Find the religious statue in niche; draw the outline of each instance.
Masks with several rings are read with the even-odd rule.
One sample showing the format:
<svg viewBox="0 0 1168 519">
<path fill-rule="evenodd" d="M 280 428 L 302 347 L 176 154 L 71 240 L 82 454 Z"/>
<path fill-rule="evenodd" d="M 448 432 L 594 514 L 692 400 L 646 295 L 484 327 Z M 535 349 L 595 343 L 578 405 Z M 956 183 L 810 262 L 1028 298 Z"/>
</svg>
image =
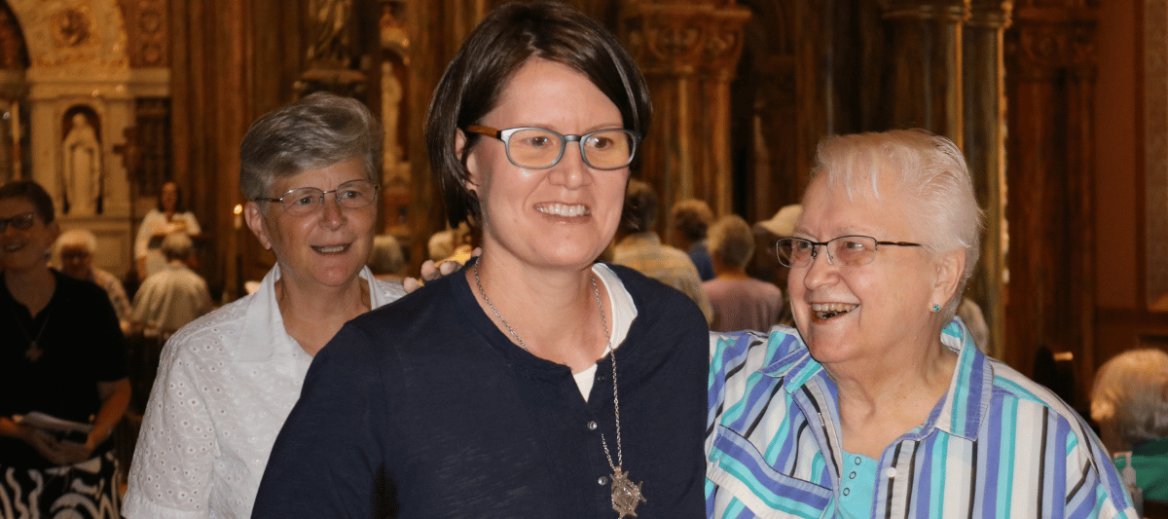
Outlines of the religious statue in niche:
<svg viewBox="0 0 1168 519">
<path fill-rule="evenodd" d="M 62 206 L 65 213 L 75 216 L 101 214 L 102 205 L 104 178 L 102 166 L 102 152 L 100 140 L 95 130 L 96 124 L 92 124 L 89 116 L 83 111 L 75 111 L 68 118 L 69 123 L 65 129 L 65 136 L 61 146 L 62 154 Z"/>
<path fill-rule="evenodd" d="M 308 62 L 320 68 L 347 68 L 351 60 L 350 51 L 350 21 L 353 5 L 352 0 L 310 0 L 309 7 L 311 18 L 311 41 L 307 54 Z"/>
</svg>

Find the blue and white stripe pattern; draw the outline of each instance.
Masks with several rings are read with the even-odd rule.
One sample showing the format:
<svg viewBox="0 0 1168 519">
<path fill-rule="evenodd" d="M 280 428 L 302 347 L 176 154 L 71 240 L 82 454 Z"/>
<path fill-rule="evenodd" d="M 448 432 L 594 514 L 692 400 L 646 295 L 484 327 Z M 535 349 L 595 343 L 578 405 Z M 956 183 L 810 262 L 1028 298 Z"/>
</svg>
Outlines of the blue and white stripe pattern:
<svg viewBox="0 0 1168 519">
<path fill-rule="evenodd" d="M 964 518 L 973 517 L 1136 517 L 1133 507 L 1102 445 L 1084 421 L 1053 393 L 977 350 L 961 322 L 955 320 L 943 330 L 942 343 L 959 355 L 948 394 L 931 413 L 925 424 L 890 443 L 881 457 L 870 517 Z M 838 515 L 842 448 L 836 385 L 820 364 L 814 360 L 794 329 L 775 327 L 768 336 L 756 333 L 711 334 L 711 366 L 708 384 L 709 411 L 707 423 L 707 516 L 720 518 L 783 517 L 830 517 Z"/>
</svg>

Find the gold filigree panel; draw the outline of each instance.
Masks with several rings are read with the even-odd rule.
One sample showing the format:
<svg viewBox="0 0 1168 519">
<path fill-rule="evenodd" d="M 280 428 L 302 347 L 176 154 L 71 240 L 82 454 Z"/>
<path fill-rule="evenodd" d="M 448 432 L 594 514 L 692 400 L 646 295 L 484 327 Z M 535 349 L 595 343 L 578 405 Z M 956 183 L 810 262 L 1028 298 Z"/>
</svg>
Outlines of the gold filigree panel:
<svg viewBox="0 0 1168 519">
<path fill-rule="evenodd" d="M 9 0 L 9 5 L 23 27 L 32 69 L 106 70 L 127 68 L 129 64 L 127 57 L 127 39 L 121 10 L 114 0 Z"/>
<path fill-rule="evenodd" d="M 169 65 L 168 28 L 168 16 L 167 3 L 163 0 L 119 0 L 126 22 L 126 29 L 130 45 L 128 50 L 131 67 L 165 67 Z"/>
</svg>

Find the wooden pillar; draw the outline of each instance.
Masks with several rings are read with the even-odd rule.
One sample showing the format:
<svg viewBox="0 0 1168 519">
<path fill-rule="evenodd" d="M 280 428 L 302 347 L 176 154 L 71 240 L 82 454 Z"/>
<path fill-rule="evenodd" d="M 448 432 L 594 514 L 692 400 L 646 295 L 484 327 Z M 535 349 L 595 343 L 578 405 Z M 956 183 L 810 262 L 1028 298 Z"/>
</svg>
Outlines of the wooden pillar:
<svg viewBox="0 0 1168 519">
<path fill-rule="evenodd" d="M 881 112 L 883 126 L 889 128 L 920 127 L 950 138 L 959 145 L 963 145 L 962 62 L 962 24 L 968 13 L 968 0 L 889 0 L 885 6 L 884 17 L 888 38 L 886 54 L 892 61 L 886 65 L 884 81 L 885 98 Z"/>
<path fill-rule="evenodd" d="M 684 4 L 665 0 L 625 3 L 621 16 L 621 34 L 646 76 L 654 104 L 654 116 L 648 137 L 640 151 L 640 176 L 658 190 L 664 213 L 678 200 L 694 197 L 706 200 L 717 214 L 732 213 L 732 183 L 730 149 L 730 83 L 741 55 L 744 25 L 751 13 L 729 1 L 703 1 Z"/>
<path fill-rule="evenodd" d="M 964 90 L 964 150 L 973 179 L 979 204 L 984 212 L 986 223 L 978 269 L 966 292 L 982 307 L 990 330 L 989 345 L 981 345 L 993 356 L 1001 358 L 1005 341 L 1005 286 L 1006 188 L 1005 119 L 1006 115 L 1004 51 L 1003 42 L 1005 28 L 1009 25 L 1012 5 L 1008 0 L 973 0 L 963 34 Z"/>
<path fill-rule="evenodd" d="M 1094 368 L 1094 274 L 1093 174 L 1094 152 L 1092 99 L 1095 79 L 1094 44 L 1095 10 L 1076 0 L 1055 3 L 1028 0 L 1015 4 L 1013 28 L 1007 34 L 1007 88 L 1011 102 L 1007 143 L 1009 240 L 1006 359 L 1025 374 L 1031 373 L 1035 350 L 1041 345 L 1074 354 L 1078 385 L 1083 388 Z"/>
</svg>

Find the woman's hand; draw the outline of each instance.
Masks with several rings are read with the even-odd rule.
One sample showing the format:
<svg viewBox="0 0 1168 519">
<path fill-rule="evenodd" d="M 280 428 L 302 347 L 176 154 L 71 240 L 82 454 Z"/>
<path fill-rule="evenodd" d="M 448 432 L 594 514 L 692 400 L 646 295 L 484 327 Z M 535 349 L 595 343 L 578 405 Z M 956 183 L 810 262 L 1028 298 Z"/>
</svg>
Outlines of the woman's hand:
<svg viewBox="0 0 1168 519">
<path fill-rule="evenodd" d="M 38 429 L 21 426 L 27 430 L 22 439 L 31 446 L 43 457 L 56 466 L 68 466 L 84 461 L 90 458 L 94 448 L 87 442 L 83 444 L 69 441 L 61 441 L 47 433 Z"/>
<path fill-rule="evenodd" d="M 443 261 L 437 264 L 432 260 L 426 260 L 422 265 L 420 271 L 420 278 L 407 277 L 403 279 L 403 287 L 407 293 L 411 293 L 424 286 L 425 282 L 433 281 L 457 271 L 462 266 L 454 261 Z M 481 255 L 481 248 L 475 248 L 471 256 L 476 257 Z"/>
</svg>

